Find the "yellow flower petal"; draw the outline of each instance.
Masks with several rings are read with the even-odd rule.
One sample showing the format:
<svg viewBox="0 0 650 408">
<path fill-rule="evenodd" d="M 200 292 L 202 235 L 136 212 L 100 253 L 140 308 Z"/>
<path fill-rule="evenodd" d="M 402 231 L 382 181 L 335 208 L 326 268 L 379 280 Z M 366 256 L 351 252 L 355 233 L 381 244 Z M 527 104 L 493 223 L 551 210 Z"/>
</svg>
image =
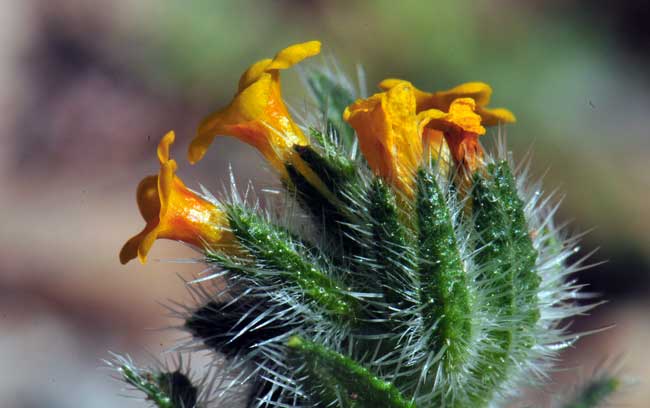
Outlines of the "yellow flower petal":
<svg viewBox="0 0 650 408">
<path fill-rule="evenodd" d="M 447 175 L 448 171 L 451 166 L 451 153 L 443 132 L 430 128 L 424 128 L 422 132 L 422 140 L 424 151 L 426 152 L 425 157 L 439 162 L 438 168 L 442 173 L 443 175 Z"/>
<path fill-rule="evenodd" d="M 481 117 L 475 112 L 476 104 L 472 98 L 459 98 L 452 102 L 448 113 L 433 109 L 420 113 L 422 114 L 426 113 L 428 119 L 426 125 L 428 128 L 443 132 L 446 142 L 449 147 L 452 157 L 456 163 L 462 165 L 467 172 L 466 176 L 473 174 L 479 167 L 483 153 L 478 140 L 479 135 L 485 134 L 486 130 L 481 124 Z"/>
<path fill-rule="evenodd" d="M 239 93 L 258 80 L 263 74 L 267 73 L 267 69 L 273 60 L 268 58 L 259 61 L 251 65 L 241 76 L 238 85 L 238 93 Z"/>
<path fill-rule="evenodd" d="M 449 107 L 453 101 L 459 98 L 472 98 L 478 106 L 484 106 L 488 104 L 491 98 L 492 90 L 489 85 L 481 82 L 468 82 L 457 86 L 449 90 L 432 93 L 430 97 L 430 104 L 445 107 Z M 433 105 L 432 108 L 436 108 Z"/>
<path fill-rule="evenodd" d="M 321 49 L 321 43 L 318 41 L 310 41 L 290 46 L 277 53 L 268 69 L 287 69 L 305 59 L 319 54 Z"/>
<path fill-rule="evenodd" d="M 408 81 L 400 79 L 388 78 L 390 79 L 385 79 L 379 83 L 379 87 L 385 91 L 387 91 L 396 86 L 401 85 L 407 84 L 413 88 L 413 93 L 415 97 L 416 101 L 416 111 L 419 112 L 426 109 L 422 108 L 427 102 L 431 95 L 431 94 L 420 90 L 414 87 L 412 83 Z"/>
<path fill-rule="evenodd" d="M 125 264 L 129 262 L 129 261 L 138 257 L 141 263 L 145 264 L 146 260 L 146 252 L 148 251 L 148 247 L 143 253 L 145 254 L 144 257 L 139 257 L 139 250 L 141 247 L 144 249 L 143 241 L 144 241 L 154 227 L 148 224 L 143 231 L 133 237 L 127 241 L 120 251 L 119 256 L 121 264 Z"/>
<path fill-rule="evenodd" d="M 440 111 L 434 110 L 427 110 L 422 112 L 418 113 L 417 117 L 418 127 L 418 133 L 421 137 L 423 148 L 425 154 L 424 156 L 427 160 L 432 159 L 440 162 L 439 167 L 440 171 L 446 175 L 450 167 L 450 153 L 449 148 L 445 140 L 443 132 L 428 126 L 431 121 L 439 117 Z"/>
<path fill-rule="evenodd" d="M 174 131 L 170 131 L 164 135 L 159 144 L 157 150 L 157 155 L 161 164 L 162 164 L 168 161 L 170 156 L 170 146 L 174 143 L 175 139 L 175 135 Z"/>
<path fill-rule="evenodd" d="M 160 201 L 158 195 L 157 180 L 157 176 L 147 176 L 138 185 L 136 197 L 138 206 L 141 214 L 143 216 L 144 220 L 148 222 L 158 217 L 160 210 Z"/>
<path fill-rule="evenodd" d="M 234 245 L 235 240 L 228 228 L 228 220 L 220 208 L 187 188 L 179 177 L 175 175 L 177 164 L 170 158 L 169 149 L 174 140 L 174 133 L 170 132 L 163 137 L 158 147 L 157 152 L 160 163 L 159 175 L 145 177 L 138 186 L 137 195 L 137 202 L 141 213 L 146 222 L 145 229 L 127 241 L 120 252 L 120 262 L 124 264 L 137 257 L 142 263 L 146 262 L 147 255 L 155 240 L 163 238 L 182 241 L 198 247 L 206 246 L 223 249 Z"/>
<path fill-rule="evenodd" d="M 304 59 L 320 53 L 320 41 L 311 41 L 305 43 L 293 45 L 281 51 L 272 59 L 264 59 L 254 64 L 241 76 L 237 93 L 230 104 L 226 107 L 208 116 L 200 125 L 195 139 L 191 142 L 188 155 L 190 163 L 195 163 L 202 158 L 215 137 L 219 135 L 233 136 L 257 148 L 272 165 L 283 174 L 285 174 L 284 162 L 292 155 L 292 146 L 297 145 L 308 145 L 308 140 L 290 116 L 282 98 L 279 74 L 279 70 L 290 68 Z"/>
<path fill-rule="evenodd" d="M 345 110 L 343 117 L 357 132 L 360 147 L 369 165 L 374 172 L 392 184 L 398 189 L 409 196 L 413 195 L 414 174 L 421 161 L 422 153 L 422 144 L 416 114 L 416 102 L 413 88 L 409 83 L 404 82 L 383 93 L 376 94 L 366 99 L 356 101 Z"/>
<path fill-rule="evenodd" d="M 477 106 L 476 112 L 481 116 L 483 125 L 488 126 L 495 126 L 500 124 L 511 123 L 515 123 L 516 119 L 515 115 L 510 111 L 506 109 L 502 108 L 496 108 L 490 109 L 479 106 Z"/>
<path fill-rule="evenodd" d="M 458 128 L 464 131 L 478 134 L 480 135 L 485 134 L 486 130 L 481 124 L 481 117 L 475 112 L 476 104 L 472 98 L 459 98 L 454 101 L 449 108 L 449 112 L 447 113 L 434 109 L 426 111 L 428 119 L 427 126 L 443 131 L 448 131 L 453 128 Z"/>
<path fill-rule="evenodd" d="M 454 100 L 464 98 L 470 98 L 474 100 L 477 106 L 476 111 L 482 118 L 482 123 L 486 126 L 493 126 L 506 123 L 514 123 L 516 119 L 513 113 L 506 109 L 501 108 L 493 109 L 486 108 L 486 105 L 490 102 L 492 90 L 488 84 L 480 82 L 469 82 L 457 86 L 448 90 L 431 93 L 426 92 L 416 89 L 415 92 L 417 103 L 417 112 L 432 109 L 436 109 L 445 112 L 449 111 L 450 107 Z M 386 79 L 379 83 L 380 88 L 387 90 L 401 83 L 408 82 L 400 79 Z"/>
</svg>

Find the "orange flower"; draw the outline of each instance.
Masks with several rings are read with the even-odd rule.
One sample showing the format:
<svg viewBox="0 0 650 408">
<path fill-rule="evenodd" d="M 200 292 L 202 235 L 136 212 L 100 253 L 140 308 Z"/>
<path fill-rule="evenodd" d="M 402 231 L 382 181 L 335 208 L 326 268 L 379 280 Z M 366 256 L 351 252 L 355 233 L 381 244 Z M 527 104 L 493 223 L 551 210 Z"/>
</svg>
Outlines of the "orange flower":
<svg viewBox="0 0 650 408">
<path fill-rule="evenodd" d="M 479 135 L 485 134 L 486 130 L 481 124 L 482 117 L 475 112 L 476 106 L 474 99 L 470 98 L 460 98 L 453 101 L 449 107 L 449 112 L 445 112 L 435 109 L 426 110 L 428 120 L 425 126 L 434 132 L 437 131 L 443 133 L 454 161 L 458 164 L 471 175 L 479 168 L 482 162 L 483 152 L 478 140 Z"/>
<path fill-rule="evenodd" d="M 414 88 L 414 93 L 417 103 L 417 112 L 419 112 L 431 109 L 436 109 L 445 112 L 449 111 L 451 105 L 456 99 L 463 98 L 469 98 L 473 99 L 476 105 L 475 112 L 481 117 L 483 126 L 494 126 L 499 124 L 514 123 L 516 119 L 513 113 L 506 109 L 500 108 L 488 108 L 486 107 L 490 101 L 492 90 L 489 85 L 481 82 L 468 82 L 460 85 L 448 90 L 431 93 L 425 92 Z M 397 79 L 385 79 L 378 86 L 385 90 L 409 81 Z"/>
<path fill-rule="evenodd" d="M 411 198 L 413 194 L 414 173 L 421 164 L 423 150 L 422 137 L 424 126 L 428 121 L 428 112 L 416 115 L 416 100 L 413 86 L 406 81 L 384 92 L 376 94 L 366 99 L 361 99 L 348 106 L 344 112 L 343 117 L 357 132 L 360 147 L 369 165 L 373 171 Z"/>
<path fill-rule="evenodd" d="M 273 166 L 284 175 L 286 175 L 284 164 L 292 154 L 292 146 L 297 145 L 307 145 L 308 141 L 299 128 L 291 118 L 282 99 L 279 71 L 291 67 L 304 59 L 319 54 L 321 44 L 317 40 L 293 45 L 281 51 L 272 59 L 264 59 L 254 64 L 241 76 L 237 93 L 228 106 L 208 116 L 200 125 L 197 135 L 191 143 L 189 149 L 189 162 L 194 163 L 201 160 L 216 135 L 233 136 L 257 148 Z"/>
<path fill-rule="evenodd" d="M 422 142 L 425 154 L 424 157 L 439 162 L 438 169 L 444 176 L 448 175 L 448 171 L 451 166 L 451 155 L 449 147 L 444 137 L 444 133 L 438 130 L 425 126 L 428 121 L 420 123 L 423 128 L 421 133 L 422 137 Z M 429 114 L 431 112 L 425 111 L 420 114 L 426 112 Z"/>
<path fill-rule="evenodd" d="M 177 166 L 176 161 L 169 158 L 169 149 L 175 138 L 174 131 L 165 134 L 158 147 L 157 152 L 161 167 L 158 175 L 145 177 L 140 183 L 137 190 L 137 202 L 141 213 L 146 222 L 145 228 L 138 234 L 128 240 L 119 253 L 121 263 L 125 264 L 137 256 L 143 264 L 151 247 L 156 239 L 168 239 L 182 241 L 198 247 L 223 248 L 234 243 L 234 237 L 228 229 L 228 220 L 220 208 L 187 188 L 175 174 Z"/>
</svg>

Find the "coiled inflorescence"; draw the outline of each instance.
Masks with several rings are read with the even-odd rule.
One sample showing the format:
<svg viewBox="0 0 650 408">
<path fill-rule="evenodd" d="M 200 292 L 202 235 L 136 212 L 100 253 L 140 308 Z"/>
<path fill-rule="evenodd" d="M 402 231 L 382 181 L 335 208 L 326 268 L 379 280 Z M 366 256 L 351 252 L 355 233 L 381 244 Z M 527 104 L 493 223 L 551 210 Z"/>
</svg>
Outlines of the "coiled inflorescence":
<svg viewBox="0 0 650 408">
<path fill-rule="evenodd" d="M 478 139 L 491 126 L 515 122 L 509 110 L 487 108 L 492 90 L 484 83 L 466 83 L 446 91 L 430 93 L 419 90 L 407 81 L 392 79 L 381 82 L 382 92 L 366 97 L 357 94 L 346 78 L 328 69 L 306 69 L 303 74 L 314 101 L 314 112 L 299 126 L 291 117 L 281 95 L 280 72 L 320 52 L 320 43 L 314 41 L 288 47 L 272 58 L 254 63 L 242 76 L 233 102 L 205 119 L 189 149 L 190 162 L 201 161 L 215 136 L 231 135 L 257 148 L 281 177 L 286 192 L 285 215 L 273 217 L 258 204 L 233 192 L 230 199 L 220 201 L 188 189 L 176 175 L 177 165 L 169 156 L 174 133 L 167 134 L 159 146 L 160 173 L 142 180 L 137 199 L 148 226 L 125 245 L 120 255 L 122 263 L 139 256 L 143 263 L 155 238 L 177 239 L 196 246 L 210 271 L 200 281 L 221 277 L 226 287 L 214 294 L 204 288 L 194 290 L 199 304 L 184 311 L 184 329 L 192 335 L 191 346 L 201 344 L 225 359 L 211 396 L 193 405 L 206 406 L 232 394 L 247 392 L 247 406 L 398 407 L 476 407 L 497 405 L 515 396 L 519 387 L 537 382 L 561 349 L 578 337 L 567 334 L 559 322 L 590 308 L 576 303 L 578 286 L 566 277 L 578 267 L 565 262 L 574 249 L 572 240 L 563 240 L 539 187 L 525 182 L 526 169 L 514 167 L 501 142 L 498 154 L 485 153 Z M 138 377 L 132 369 L 124 375 L 139 388 Z"/>
</svg>

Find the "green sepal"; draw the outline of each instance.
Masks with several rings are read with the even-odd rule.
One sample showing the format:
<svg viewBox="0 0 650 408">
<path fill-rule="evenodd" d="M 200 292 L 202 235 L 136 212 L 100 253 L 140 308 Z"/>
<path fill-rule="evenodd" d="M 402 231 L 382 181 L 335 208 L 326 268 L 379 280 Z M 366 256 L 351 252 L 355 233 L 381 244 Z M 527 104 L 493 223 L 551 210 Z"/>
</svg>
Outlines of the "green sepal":
<svg viewBox="0 0 650 408">
<path fill-rule="evenodd" d="M 296 336 L 290 338 L 287 344 L 290 350 L 290 360 L 300 374 L 309 395 L 312 399 L 312 404 L 317 407 L 336 406 L 347 408 L 415 408 L 415 404 L 405 399 L 397 388 L 392 383 L 384 381 L 351 359 L 321 345 L 316 344 Z"/>
<path fill-rule="evenodd" d="M 442 360 L 445 371 L 450 373 L 460 369 L 468 357 L 468 342 L 472 335 L 471 308 L 472 297 L 469 288 L 469 280 L 464 269 L 448 203 L 436 181 L 435 176 L 428 167 L 418 170 L 417 177 L 416 210 L 419 239 L 418 268 L 421 283 L 420 296 L 423 307 L 422 312 L 427 327 L 432 328 L 431 345 L 433 354 L 438 354 L 443 347 L 447 347 Z"/>
<path fill-rule="evenodd" d="M 477 368 L 477 374 L 484 389 L 473 396 L 483 402 L 489 399 L 506 378 L 514 355 L 530 348 L 535 344 L 534 329 L 540 315 L 537 294 L 541 279 L 534 269 L 538 253 L 533 246 L 524 212 L 524 205 L 518 194 L 515 181 L 507 161 L 502 161 L 496 164 L 490 164 L 486 170 L 486 175 L 476 174 L 473 192 L 473 210 L 476 215 L 475 228 L 478 237 L 477 244 L 479 251 L 475 260 L 483 271 L 484 278 L 488 285 L 488 304 L 491 312 L 497 317 L 504 327 L 496 329 L 488 333 L 493 349 L 482 356 L 483 364 Z"/>
<path fill-rule="evenodd" d="M 351 147 L 355 140 L 354 131 L 342 118 L 344 110 L 348 106 L 354 101 L 354 97 L 348 89 L 341 84 L 334 81 L 327 74 L 316 71 L 309 74 L 307 81 L 318 103 L 320 109 L 326 116 L 328 123 L 337 133 L 340 139 L 340 143 L 344 146 L 347 151 L 350 151 Z"/>
<path fill-rule="evenodd" d="M 332 231 L 332 232 L 339 231 L 341 223 L 347 221 L 347 216 L 338 205 L 320 191 L 299 172 L 291 165 L 287 165 L 286 168 L 290 179 L 290 183 L 285 183 L 288 190 L 294 192 L 301 206 L 314 217 L 317 223 L 317 227 Z"/>
<path fill-rule="evenodd" d="M 332 150 L 327 148 L 317 149 L 312 146 L 306 146 L 294 145 L 293 149 L 298 155 L 320 179 L 325 185 L 337 198 L 341 199 L 342 188 L 345 184 L 353 181 L 357 176 L 357 170 L 356 165 L 352 161 Z M 317 130 L 311 129 L 312 135 L 317 134 L 321 134 Z"/>
<path fill-rule="evenodd" d="M 348 321 L 355 320 L 357 312 L 357 300 L 343 291 L 339 283 L 326 273 L 320 265 L 322 261 L 314 258 L 302 243 L 296 241 L 290 232 L 283 228 L 272 224 L 251 210 L 237 205 L 229 205 L 226 210 L 231 230 L 250 256 L 233 260 L 223 254 L 211 253 L 206 254 L 208 262 L 216 262 L 230 271 L 245 274 L 260 280 L 261 284 L 272 284 L 276 278 L 281 283 L 299 288 L 306 298 L 318 305 L 333 317 Z"/>
<path fill-rule="evenodd" d="M 371 273 L 372 277 L 368 283 L 370 288 L 382 290 L 388 303 L 394 308 L 403 309 L 413 302 L 413 293 L 409 293 L 413 285 L 408 280 L 415 268 L 415 252 L 412 241 L 407 239 L 407 227 L 401 222 L 401 215 L 397 205 L 394 191 L 380 178 L 376 177 L 371 183 L 368 193 L 368 211 L 372 236 L 370 243 L 374 262 Z"/>
<path fill-rule="evenodd" d="M 538 254 L 532 243 L 531 232 L 524 214 L 524 204 L 518 195 L 516 182 L 506 161 L 488 166 L 489 179 L 480 178 L 475 190 L 474 210 L 477 214 L 476 229 L 480 234 L 482 243 L 488 243 L 487 247 L 479 253 L 478 258 L 481 264 L 494 267 L 493 274 L 503 273 L 511 276 L 514 301 L 514 306 L 525 315 L 522 323 L 527 327 L 534 327 L 540 316 L 537 294 L 541 280 L 535 269 Z M 535 343 L 535 338 L 527 338 L 526 343 L 529 348 Z"/>
<path fill-rule="evenodd" d="M 337 154 L 330 155 L 310 146 L 294 146 L 294 150 L 299 157 L 319 179 L 327 190 L 325 192 L 315 186 L 290 163 L 285 163 L 290 182 L 285 182 L 289 190 L 294 192 L 302 207 L 313 216 L 316 227 L 323 231 L 324 236 L 328 238 L 328 242 L 335 254 L 332 258 L 336 260 L 338 264 L 349 264 L 349 260 L 355 255 L 360 253 L 361 249 L 353 238 L 356 234 L 350 226 L 359 223 L 359 217 L 351 211 L 350 196 L 358 194 L 358 189 L 362 188 L 362 184 L 358 177 L 358 170 L 356 164 Z"/>
</svg>

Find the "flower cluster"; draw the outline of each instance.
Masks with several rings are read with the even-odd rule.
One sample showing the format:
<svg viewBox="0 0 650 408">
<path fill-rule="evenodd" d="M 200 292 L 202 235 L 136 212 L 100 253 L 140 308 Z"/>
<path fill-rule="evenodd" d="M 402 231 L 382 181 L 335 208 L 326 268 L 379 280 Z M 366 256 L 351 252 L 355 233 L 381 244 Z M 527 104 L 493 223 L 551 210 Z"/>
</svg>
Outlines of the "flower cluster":
<svg viewBox="0 0 650 408">
<path fill-rule="evenodd" d="M 510 110 L 489 107 L 492 90 L 488 84 L 471 81 L 443 91 L 427 92 L 402 79 L 384 79 L 375 95 L 359 95 L 347 79 L 325 67 L 305 69 L 302 73 L 321 117 L 308 116 L 309 123 L 298 123 L 290 114 L 282 94 L 280 72 L 320 53 L 321 43 L 312 41 L 286 47 L 271 58 L 256 62 L 243 73 L 232 101 L 203 120 L 189 146 L 188 159 L 193 165 L 205 157 L 216 136 L 232 136 L 254 147 L 278 174 L 287 193 L 278 217 L 246 199 L 219 200 L 188 189 L 177 174 L 178 164 L 169 154 L 176 135 L 171 131 L 162 138 L 157 151 L 160 167 L 158 174 L 145 177 L 137 188 L 137 202 L 146 226 L 126 243 L 119 254 L 123 264 L 137 258 L 144 263 L 156 239 L 179 240 L 198 249 L 207 267 L 192 292 L 197 304 L 178 311 L 191 338 L 177 349 L 196 350 L 201 344 L 231 362 L 220 366 L 219 378 L 192 385 L 189 397 L 170 405 L 174 392 L 165 375 L 146 378 L 122 363 L 122 375 L 161 407 L 208 406 L 207 401 L 199 403 L 198 390 L 208 384 L 225 384 L 215 404 L 241 381 L 252 383 L 245 406 L 267 407 L 316 406 L 411 408 L 502 406 L 524 382 L 532 382 L 557 359 L 559 351 L 578 337 L 566 333 L 565 319 L 588 311 L 591 305 L 575 304 L 580 286 L 565 277 L 581 267 L 564 263 L 574 252 L 574 239 L 563 240 L 537 184 L 530 186 L 502 147 L 495 156 L 482 148 L 480 140 L 489 127 L 516 121 Z M 216 294 L 202 285 L 219 276 Z"/>
<path fill-rule="evenodd" d="M 487 108 L 492 91 L 489 85 L 479 82 L 466 83 L 448 90 L 430 93 L 417 89 L 407 80 L 387 79 L 378 84 L 382 92 L 354 102 L 345 109 L 342 118 L 355 129 L 363 156 L 372 171 L 409 198 L 413 198 L 415 171 L 428 160 L 440 160 L 443 166 L 456 165 L 463 177 L 468 178 L 482 166 L 483 152 L 477 137 L 486 133 L 485 127 L 515 122 L 515 117 L 509 110 Z M 263 59 L 250 66 L 241 76 L 236 94 L 228 106 L 209 115 L 200 125 L 196 136 L 189 145 L 188 160 L 193 164 L 202 159 L 216 136 L 232 136 L 255 147 L 286 180 L 288 164 L 293 166 L 320 190 L 326 190 L 320 180 L 295 153 L 295 146 L 308 146 L 311 142 L 292 118 L 282 98 L 280 72 L 320 52 L 321 42 L 311 41 L 286 47 L 272 59 Z M 236 245 L 220 206 L 188 189 L 175 174 L 177 166 L 174 160 L 169 159 L 169 149 L 174 140 L 174 132 L 168 132 L 157 147 L 161 168 L 158 176 L 149 176 L 142 180 L 137 190 L 137 202 L 146 224 L 144 230 L 129 240 L 119 253 L 122 264 L 137 257 L 144 263 L 148 252 L 156 239 L 163 238 L 182 241 L 195 246 L 221 249 Z"/>
</svg>

